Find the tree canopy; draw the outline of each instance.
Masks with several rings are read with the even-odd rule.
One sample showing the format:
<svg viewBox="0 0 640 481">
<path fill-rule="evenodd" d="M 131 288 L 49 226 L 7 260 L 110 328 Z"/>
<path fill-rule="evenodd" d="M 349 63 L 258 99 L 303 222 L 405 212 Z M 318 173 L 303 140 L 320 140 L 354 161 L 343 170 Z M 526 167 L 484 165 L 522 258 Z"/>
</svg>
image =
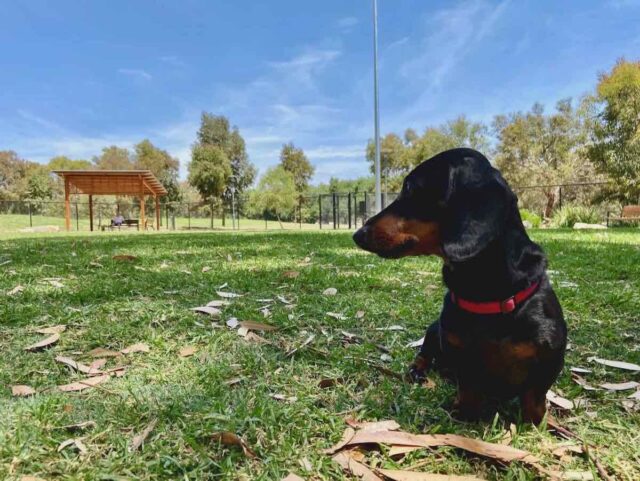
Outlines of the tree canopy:
<svg viewBox="0 0 640 481">
<path fill-rule="evenodd" d="M 628 62 L 620 59 L 609 73 L 601 75 L 592 104 L 594 114 L 591 120 L 590 138 L 591 142 L 587 150 L 589 157 L 599 171 L 608 175 L 615 181 L 609 193 L 620 200 L 631 202 L 638 202 L 640 198 L 640 62 Z"/>
<path fill-rule="evenodd" d="M 150 170 L 164 186 L 168 193 L 167 200 L 172 201 L 180 200 L 180 194 L 178 184 L 179 160 L 173 157 L 166 151 L 154 146 L 147 138 L 134 146 L 134 152 L 133 165 L 135 169 Z"/>
<path fill-rule="evenodd" d="M 297 194 L 294 176 L 280 165 L 267 170 L 260 180 L 257 189 L 252 192 L 251 199 L 251 204 L 255 210 L 268 213 L 276 217 L 281 224 L 282 217 L 290 217 L 294 212 L 297 205 Z"/>
<path fill-rule="evenodd" d="M 295 147 L 296 146 L 292 142 L 282 145 L 280 156 L 280 164 L 284 170 L 290 173 L 293 177 L 297 193 L 302 194 L 308 190 L 310 180 L 315 170 L 304 153 L 303 149 Z"/>
<path fill-rule="evenodd" d="M 189 181 L 199 192 L 204 200 L 210 202 L 221 197 L 225 191 L 229 178 L 232 174 L 232 169 L 230 161 L 226 154 L 220 147 L 213 145 L 206 145 L 195 144 L 192 149 L 192 160 L 189 166 Z"/>
</svg>

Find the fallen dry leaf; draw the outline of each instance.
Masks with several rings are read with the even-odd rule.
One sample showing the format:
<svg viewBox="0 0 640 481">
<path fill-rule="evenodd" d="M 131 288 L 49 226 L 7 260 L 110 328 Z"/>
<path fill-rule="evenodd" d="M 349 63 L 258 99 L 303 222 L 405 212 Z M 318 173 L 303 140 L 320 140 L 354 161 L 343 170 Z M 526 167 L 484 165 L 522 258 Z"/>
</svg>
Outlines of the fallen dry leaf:
<svg viewBox="0 0 640 481">
<path fill-rule="evenodd" d="M 277 330 L 277 327 L 268 324 L 260 323 L 252 321 L 240 321 L 239 326 L 248 330 L 271 331 Z"/>
<path fill-rule="evenodd" d="M 406 471 L 398 470 L 378 469 L 377 471 L 384 475 L 386 477 L 394 481 L 485 481 L 484 478 L 480 478 L 473 476 L 464 476 L 452 475 L 436 474 L 421 472 Z"/>
<path fill-rule="evenodd" d="M 587 360 L 594 362 L 610 367 L 633 371 L 640 371 L 640 365 L 635 364 L 627 362 L 613 360 L 609 360 L 595 357 L 591 357 Z"/>
<path fill-rule="evenodd" d="M 92 362 L 89 366 L 90 370 L 94 371 L 98 371 L 103 367 L 106 365 L 107 361 L 106 359 L 97 359 Z"/>
<path fill-rule="evenodd" d="M 337 293 L 337 289 L 332 287 L 326 289 L 321 293 L 325 296 L 335 296 Z"/>
<path fill-rule="evenodd" d="M 346 471 L 347 471 L 363 481 L 384 481 L 379 477 L 373 471 L 363 464 L 357 461 L 346 453 L 341 452 L 333 456 L 332 459 L 342 467 Z"/>
<path fill-rule="evenodd" d="M 307 472 L 312 472 L 313 470 L 313 466 L 309 460 L 307 460 L 309 459 L 305 457 L 301 459 L 300 458 L 299 463 L 303 469 Z"/>
<path fill-rule="evenodd" d="M 181 348 L 179 352 L 179 356 L 182 357 L 188 357 L 194 355 L 197 350 L 197 346 L 186 346 L 182 348 Z"/>
<path fill-rule="evenodd" d="M 208 305 L 206 306 L 202 306 L 189 309 L 191 310 L 198 313 L 208 315 L 214 318 L 219 318 L 223 312 L 219 309 Z"/>
<path fill-rule="evenodd" d="M 578 367 L 571 367 L 570 370 L 571 372 L 581 374 L 585 374 L 592 373 L 592 370 L 586 368 Z"/>
<path fill-rule="evenodd" d="M 112 259 L 118 261 L 133 261 L 138 259 L 138 257 L 134 255 L 126 254 L 118 254 L 120 255 L 116 255 L 112 256 Z"/>
<path fill-rule="evenodd" d="M 351 418 L 347 418 L 345 421 L 348 425 L 355 429 L 358 429 L 366 431 L 393 431 L 399 429 L 400 425 L 394 420 L 387 420 L 372 422 L 363 422 L 357 421 Z"/>
<path fill-rule="evenodd" d="M 239 322 L 237 318 L 234 317 L 227 319 L 226 324 L 227 326 L 232 329 L 236 328 L 239 326 Z"/>
<path fill-rule="evenodd" d="M 137 343 L 119 351 L 123 354 L 140 353 L 148 353 L 150 349 L 148 345 L 144 343 Z"/>
<path fill-rule="evenodd" d="M 58 445 L 57 451 L 60 452 L 68 447 L 74 446 L 80 453 L 82 455 L 86 454 L 88 451 L 84 443 L 78 439 L 67 439 Z"/>
<path fill-rule="evenodd" d="M 364 317 L 366 311 L 358 310 L 355 315 L 356 320 L 357 319 L 360 319 Z"/>
<path fill-rule="evenodd" d="M 21 285 L 18 285 L 14 287 L 14 288 L 7 292 L 8 297 L 9 296 L 13 296 L 18 294 L 24 291 L 25 289 L 25 287 Z"/>
<path fill-rule="evenodd" d="M 36 394 L 36 390 L 31 387 L 27 385 L 13 385 L 15 386 L 11 386 L 12 394 L 13 396 L 18 397 L 27 397 Z"/>
<path fill-rule="evenodd" d="M 272 344 L 271 342 L 264 338 L 253 332 L 248 332 L 244 337 L 245 340 L 255 342 L 259 344 Z"/>
<path fill-rule="evenodd" d="M 296 271 L 286 271 L 284 272 L 283 272 L 282 276 L 286 278 L 293 279 L 297 278 L 300 274 L 300 272 Z"/>
<path fill-rule="evenodd" d="M 158 419 L 153 419 L 144 429 L 141 433 L 133 437 L 130 444 L 129 449 L 130 452 L 133 452 L 139 449 L 156 426 Z"/>
<path fill-rule="evenodd" d="M 640 383 L 633 381 L 618 383 L 604 383 L 599 385 L 603 388 L 612 391 L 618 391 L 629 390 L 634 389 L 640 386 Z"/>
<path fill-rule="evenodd" d="M 376 328 L 377 331 L 403 331 L 406 329 L 402 326 L 398 325 L 391 325 L 391 326 L 379 328 Z"/>
<path fill-rule="evenodd" d="M 60 334 L 66 330 L 66 325 L 54 325 L 56 326 L 45 327 L 36 329 L 34 332 L 42 334 Z"/>
<path fill-rule="evenodd" d="M 26 475 L 19 478 L 18 477 L 18 481 L 48 481 L 43 478 L 32 476 Z"/>
<path fill-rule="evenodd" d="M 424 449 L 425 448 L 414 446 L 413 446 L 392 445 L 389 450 L 389 456 L 392 457 L 403 455 L 412 452 L 416 450 Z"/>
<path fill-rule="evenodd" d="M 627 397 L 629 398 L 627 399 L 633 399 L 640 400 L 640 390 L 638 390 Z"/>
<path fill-rule="evenodd" d="M 344 446 L 350 446 L 360 444 L 382 444 L 423 447 L 452 446 L 480 455 L 506 462 L 521 461 L 533 464 L 539 460 L 529 452 L 500 444 L 495 444 L 458 435 L 450 434 L 428 435 L 417 435 L 400 431 L 362 431 L 357 432 Z"/>
<path fill-rule="evenodd" d="M 582 446 L 574 444 L 568 444 L 564 443 L 556 447 L 552 450 L 552 454 L 557 457 L 561 458 L 566 457 L 567 453 L 578 454 L 583 454 L 583 450 Z"/>
<path fill-rule="evenodd" d="M 345 378 L 324 378 L 319 381 L 318 386 L 322 389 L 324 389 L 332 387 L 339 384 L 343 384 L 345 382 Z"/>
<path fill-rule="evenodd" d="M 233 386 L 242 382 L 245 379 L 238 377 L 227 380 L 223 383 L 228 386 Z"/>
<path fill-rule="evenodd" d="M 103 348 L 96 348 L 88 352 L 87 351 L 87 356 L 94 357 L 118 357 L 122 355 L 122 353 L 117 351 L 108 350 Z"/>
<path fill-rule="evenodd" d="M 221 291 L 216 291 L 216 293 L 219 297 L 226 298 L 235 298 L 242 297 L 242 295 L 237 293 Z"/>
<path fill-rule="evenodd" d="M 91 375 L 104 374 L 98 369 L 92 369 L 91 367 L 81 363 L 79 363 L 70 358 L 62 356 L 56 356 L 55 361 L 66 365 L 77 371 L 81 372 L 85 374 Z"/>
<path fill-rule="evenodd" d="M 411 342 L 406 345 L 407 348 L 415 348 L 420 347 L 423 345 L 424 341 L 424 337 L 423 337 L 419 339 L 419 340 Z"/>
<path fill-rule="evenodd" d="M 204 266 L 203 268 L 202 266 L 201 272 L 204 273 L 209 272 L 212 268 L 208 266 Z"/>
<path fill-rule="evenodd" d="M 110 375 L 106 374 L 100 376 L 92 377 L 79 381 L 64 385 L 58 386 L 58 390 L 65 392 L 71 392 L 82 391 L 93 387 L 100 384 L 107 382 L 111 377 Z"/>
<path fill-rule="evenodd" d="M 50 285 L 56 288 L 63 288 L 64 286 L 60 281 L 53 279 L 48 280 L 48 281 Z"/>
<path fill-rule="evenodd" d="M 577 374 L 576 373 L 572 373 L 572 379 L 579 385 L 583 387 L 583 389 L 590 391 L 596 391 L 601 389 L 590 385 L 586 380 Z"/>
<path fill-rule="evenodd" d="M 563 481 L 594 481 L 593 473 L 586 471 L 582 472 L 578 471 L 566 471 L 557 474 L 559 478 Z"/>
<path fill-rule="evenodd" d="M 549 390 L 546 395 L 546 399 L 551 403 L 561 408 L 567 410 L 571 410 L 575 408 L 574 403 L 570 400 L 558 395 L 553 390 Z"/>
<path fill-rule="evenodd" d="M 275 393 L 277 394 L 271 394 L 270 397 L 276 400 L 282 401 L 286 401 L 290 403 L 297 401 L 297 397 L 293 396 L 289 397 L 283 394 L 279 394 Z"/>
<path fill-rule="evenodd" d="M 346 320 L 347 318 L 346 316 L 340 313 L 331 312 L 327 312 L 326 315 L 330 317 L 334 318 L 338 320 Z"/>
<path fill-rule="evenodd" d="M 211 307 L 218 308 L 230 305 L 230 303 L 229 301 L 221 300 L 213 300 L 206 304 L 207 307 Z"/>
<path fill-rule="evenodd" d="M 311 343 L 314 339 L 315 338 L 315 334 L 311 334 L 301 345 L 289 351 L 286 355 L 288 357 L 294 354 L 299 350 L 305 347 Z"/>
<path fill-rule="evenodd" d="M 27 351 L 35 351 L 43 349 L 49 347 L 54 344 L 60 339 L 60 334 L 55 333 L 50 336 L 39 342 L 29 346 L 24 349 Z"/>
<path fill-rule="evenodd" d="M 217 441 L 226 446 L 236 446 L 240 447 L 245 455 L 250 458 L 255 458 L 256 456 L 254 452 L 248 447 L 244 440 L 234 433 L 225 431 L 226 432 L 221 432 L 212 434 L 211 438 L 214 442 Z"/>
<path fill-rule="evenodd" d="M 355 434 L 355 430 L 351 427 L 347 427 L 344 432 L 339 442 L 330 448 L 322 450 L 324 454 L 333 454 L 345 447 L 353 438 Z"/>
</svg>

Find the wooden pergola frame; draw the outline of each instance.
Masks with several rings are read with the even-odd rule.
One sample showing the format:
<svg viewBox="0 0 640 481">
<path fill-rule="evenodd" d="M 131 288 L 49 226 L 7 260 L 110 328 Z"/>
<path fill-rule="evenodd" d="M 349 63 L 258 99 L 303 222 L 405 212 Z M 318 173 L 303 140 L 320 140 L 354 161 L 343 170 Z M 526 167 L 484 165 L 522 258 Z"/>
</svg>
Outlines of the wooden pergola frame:
<svg viewBox="0 0 640 481">
<path fill-rule="evenodd" d="M 53 172 L 64 180 L 65 192 L 65 225 L 68 232 L 71 227 L 71 215 L 70 194 L 84 194 L 89 196 L 90 231 L 93 231 L 93 195 L 122 195 L 138 197 L 140 202 L 140 225 L 144 230 L 145 224 L 145 195 L 153 196 L 155 201 L 156 219 L 156 230 L 159 226 L 160 220 L 159 197 L 167 195 L 167 191 L 151 171 L 145 170 L 64 170 Z"/>
</svg>

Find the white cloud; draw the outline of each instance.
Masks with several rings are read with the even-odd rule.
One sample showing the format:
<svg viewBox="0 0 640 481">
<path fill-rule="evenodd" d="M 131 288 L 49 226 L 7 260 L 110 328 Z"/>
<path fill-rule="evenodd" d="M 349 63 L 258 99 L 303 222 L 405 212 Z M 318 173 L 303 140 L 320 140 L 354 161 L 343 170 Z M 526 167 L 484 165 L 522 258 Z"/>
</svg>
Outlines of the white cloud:
<svg viewBox="0 0 640 481">
<path fill-rule="evenodd" d="M 118 69 L 118 73 L 135 79 L 148 81 L 152 79 L 152 75 L 142 69 L 137 69 L 122 68 Z"/>
<path fill-rule="evenodd" d="M 338 28 L 343 29 L 341 30 L 349 31 L 355 26 L 359 23 L 359 19 L 357 17 L 349 16 L 348 17 L 344 17 L 337 20 L 336 24 Z"/>
<path fill-rule="evenodd" d="M 426 34 L 422 41 L 421 54 L 406 62 L 400 68 L 401 75 L 410 80 L 422 82 L 426 81 L 430 88 L 438 88 L 450 73 L 465 56 L 484 38 L 490 33 L 508 5 L 511 0 L 504 0 L 494 7 L 483 0 L 468 0 L 454 7 L 441 10 L 431 16 L 425 27 Z"/>
</svg>

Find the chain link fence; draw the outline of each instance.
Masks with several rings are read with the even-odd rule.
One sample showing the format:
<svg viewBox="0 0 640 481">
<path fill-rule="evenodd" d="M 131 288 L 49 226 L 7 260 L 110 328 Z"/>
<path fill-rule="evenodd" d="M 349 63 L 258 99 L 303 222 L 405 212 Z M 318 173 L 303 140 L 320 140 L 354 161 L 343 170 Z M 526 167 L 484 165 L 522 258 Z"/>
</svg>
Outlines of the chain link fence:
<svg viewBox="0 0 640 481">
<path fill-rule="evenodd" d="M 373 193 L 351 192 L 299 197 L 295 208 L 284 214 L 252 211 L 250 198 L 241 196 L 214 203 L 190 202 L 160 203 L 160 222 L 157 226 L 155 207 L 150 200 L 145 206 L 146 226 L 139 226 L 136 221 L 140 219 L 140 208 L 137 200 L 121 199 L 93 202 L 94 231 L 110 231 L 113 218 L 119 214 L 131 225 L 119 229 L 176 230 L 237 230 L 302 229 L 353 230 L 363 225 L 369 217 L 375 215 L 375 197 Z M 547 219 L 558 209 L 567 204 L 593 205 L 604 220 L 608 212 L 618 213 L 621 206 L 606 203 L 592 204 L 606 182 L 584 183 L 514 187 L 521 209 L 526 209 Z M 64 210 L 64 201 L 18 201 L 0 200 L 0 232 L 21 231 L 61 231 L 65 229 Z M 90 231 L 89 203 L 80 198 L 71 201 L 72 231 Z M 398 198 L 398 193 L 382 193 L 383 208 Z"/>
</svg>

